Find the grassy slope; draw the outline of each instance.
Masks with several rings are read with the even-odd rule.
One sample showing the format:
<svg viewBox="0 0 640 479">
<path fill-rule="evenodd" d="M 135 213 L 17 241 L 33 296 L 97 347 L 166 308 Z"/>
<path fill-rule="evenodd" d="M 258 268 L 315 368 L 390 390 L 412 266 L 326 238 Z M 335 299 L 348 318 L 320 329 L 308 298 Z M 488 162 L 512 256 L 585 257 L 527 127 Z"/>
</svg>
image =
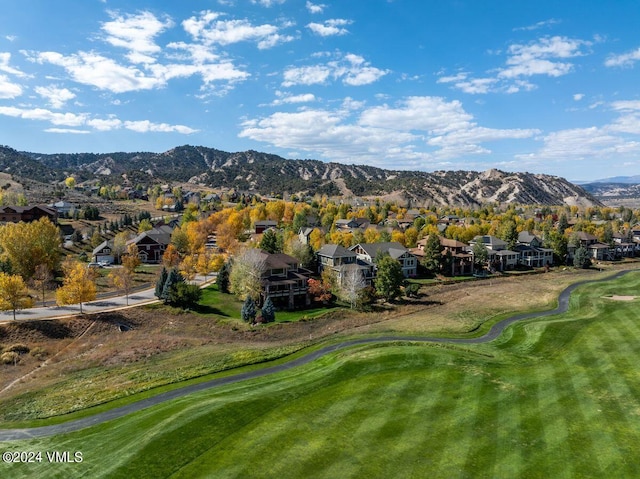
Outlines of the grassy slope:
<svg viewBox="0 0 640 479">
<path fill-rule="evenodd" d="M 84 463 L 60 465 L 40 464 L 16 465 L 0 464 L 1 477 L 79 477 L 245 477 L 639 477 L 640 462 L 633 453 L 640 442 L 640 375 L 634 367 L 640 359 L 640 311 L 636 302 L 617 302 L 601 298 L 607 294 L 635 294 L 640 288 L 640 275 L 632 274 L 619 281 L 584 287 L 572 298 L 573 311 L 564 316 L 515 326 L 494 344 L 460 348 L 431 345 L 391 345 L 354 348 L 278 376 L 193 395 L 97 427 L 59 437 L 7 444 L 4 450 L 78 450 L 84 453 Z"/>
</svg>

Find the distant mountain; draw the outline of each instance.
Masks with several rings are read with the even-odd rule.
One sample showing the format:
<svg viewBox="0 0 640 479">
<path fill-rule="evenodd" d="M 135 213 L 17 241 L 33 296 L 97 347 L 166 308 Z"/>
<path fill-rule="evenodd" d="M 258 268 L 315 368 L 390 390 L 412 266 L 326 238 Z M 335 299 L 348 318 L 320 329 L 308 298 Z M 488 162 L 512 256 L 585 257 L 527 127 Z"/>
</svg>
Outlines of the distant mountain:
<svg viewBox="0 0 640 479">
<path fill-rule="evenodd" d="M 640 175 L 633 176 L 619 176 L 608 178 L 596 180 L 587 183 L 587 184 L 596 183 L 622 184 L 640 184 Z"/>
<path fill-rule="evenodd" d="M 490 202 L 551 205 L 563 204 L 598 205 L 598 200 L 582 188 L 556 176 L 525 173 L 509 173 L 493 169 L 484 172 L 462 171 L 438 171 L 430 173 L 417 171 L 388 170 L 369 166 L 328 163 L 315 160 L 289 160 L 275 155 L 253 151 L 231 153 L 205 147 L 181 146 L 160 154 L 147 152 L 98 154 L 56 154 L 20 153 L 7 147 L 0 147 L 0 170 L 18 176 L 49 181 L 59 181 L 72 174 L 80 181 L 99 179 L 104 183 L 122 183 L 124 176 L 129 182 L 142 184 L 184 182 L 212 188 L 231 188 L 267 195 L 286 193 L 295 194 L 362 197 L 386 197 L 423 204 L 476 206 Z"/>
</svg>

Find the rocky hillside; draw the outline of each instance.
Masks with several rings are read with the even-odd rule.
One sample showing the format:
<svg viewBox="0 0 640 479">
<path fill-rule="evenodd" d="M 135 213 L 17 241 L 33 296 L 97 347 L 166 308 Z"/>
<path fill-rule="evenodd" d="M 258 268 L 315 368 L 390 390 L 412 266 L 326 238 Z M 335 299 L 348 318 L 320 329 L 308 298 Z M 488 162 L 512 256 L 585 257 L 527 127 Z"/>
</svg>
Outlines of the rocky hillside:
<svg viewBox="0 0 640 479">
<path fill-rule="evenodd" d="M 488 202 L 550 205 L 555 204 L 595 205 L 600 203 L 582 188 L 558 177 L 525 173 L 508 173 L 493 169 L 483 172 L 461 171 L 443 171 L 431 172 L 389 170 L 366 166 L 327 163 L 315 160 L 290 160 L 274 155 L 252 151 L 230 153 L 205 147 L 181 146 L 163 153 L 60 154 L 52 155 L 18 152 L 7 147 L 0 147 L 0 171 L 33 179 L 57 181 L 72 174 L 80 181 L 100 178 L 103 183 L 121 183 L 124 176 L 133 183 L 149 184 L 156 182 L 187 182 L 213 188 L 232 188 L 267 195 L 282 193 L 339 195 L 348 196 L 387 196 L 424 203 L 443 205 L 480 205 Z"/>
</svg>

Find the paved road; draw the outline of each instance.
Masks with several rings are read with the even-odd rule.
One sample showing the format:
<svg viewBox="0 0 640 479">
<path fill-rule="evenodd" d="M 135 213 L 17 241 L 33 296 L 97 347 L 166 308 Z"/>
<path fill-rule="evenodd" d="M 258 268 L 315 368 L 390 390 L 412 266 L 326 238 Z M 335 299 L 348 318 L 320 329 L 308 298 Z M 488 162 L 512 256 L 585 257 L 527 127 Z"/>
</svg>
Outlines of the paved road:
<svg viewBox="0 0 640 479">
<path fill-rule="evenodd" d="M 443 338 L 412 336 L 389 336 L 366 338 L 347 341 L 338 344 L 330 345 L 283 364 L 211 380 L 201 383 L 187 386 L 153 396 L 143 400 L 84 418 L 54 425 L 35 428 L 0 430 L 0 442 L 51 436 L 75 431 L 127 415 L 158 404 L 196 392 L 257 378 L 284 371 L 309 363 L 332 352 L 354 346 L 366 344 L 386 342 L 424 342 L 464 344 L 474 344 L 490 342 L 495 339 L 510 325 L 518 321 L 554 315 L 566 312 L 568 308 L 570 294 L 578 287 L 584 284 L 615 279 L 630 271 L 623 271 L 603 280 L 589 280 L 576 283 L 568 287 L 560 294 L 557 307 L 552 310 L 541 312 L 516 315 L 496 323 L 485 335 L 474 338 Z"/>
<path fill-rule="evenodd" d="M 120 296 L 102 297 L 90 302 L 83 303 L 81 311 L 85 314 L 112 311 L 128 307 L 138 306 L 151 303 L 158 301 L 155 295 L 155 285 L 154 288 L 133 291 L 127 299 L 125 295 Z M 32 308 L 16 311 L 16 321 L 26 321 L 59 318 L 80 315 L 80 307 L 77 303 L 76 305 L 60 306 L 54 305 L 43 307 Z M 0 311 L 0 323 L 13 321 L 13 311 Z M 206 279 L 202 276 L 196 276 L 194 282 L 202 286 L 211 282 L 215 277 L 211 275 Z"/>
</svg>

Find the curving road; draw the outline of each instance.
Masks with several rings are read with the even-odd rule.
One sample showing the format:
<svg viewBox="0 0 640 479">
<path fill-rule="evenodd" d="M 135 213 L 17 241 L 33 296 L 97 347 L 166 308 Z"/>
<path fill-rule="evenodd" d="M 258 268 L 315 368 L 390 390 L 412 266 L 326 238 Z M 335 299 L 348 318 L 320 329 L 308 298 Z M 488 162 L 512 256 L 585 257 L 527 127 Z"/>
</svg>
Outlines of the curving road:
<svg viewBox="0 0 640 479">
<path fill-rule="evenodd" d="M 75 431 L 127 415 L 155 405 L 193 393 L 242 381 L 257 378 L 284 371 L 309 363 L 332 352 L 354 346 L 373 343 L 406 341 L 411 342 L 430 342 L 464 344 L 487 343 L 497 338 L 507 327 L 515 322 L 554 315 L 566 312 L 568 308 L 570 295 L 578 287 L 589 283 L 607 281 L 620 277 L 630 271 L 621 271 L 612 276 L 602 280 L 587 280 L 572 284 L 560 293 L 558 300 L 558 305 L 555 309 L 541 312 L 521 314 L 507 318 L 493 325 L 487 334 L 473 338 L 444 338 L 413 336 L 387 336 L 357 339 L 327 346 L 286 363 L 273 366 L 187 386 L 163 393 L 120 407 L 91 416 L 59 424 L 34 428 L 0 430 L 0 442 L 51 436 Z"/>
</svg>

